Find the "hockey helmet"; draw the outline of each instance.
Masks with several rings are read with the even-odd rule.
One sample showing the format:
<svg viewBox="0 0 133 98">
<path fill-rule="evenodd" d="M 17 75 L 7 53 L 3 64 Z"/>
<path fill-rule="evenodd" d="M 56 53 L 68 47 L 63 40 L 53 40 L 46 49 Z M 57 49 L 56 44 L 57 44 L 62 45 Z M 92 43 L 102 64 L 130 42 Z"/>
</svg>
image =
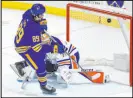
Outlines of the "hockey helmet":
<svg viewBox="0 0 133 98">
<path fill-rule="evenodd" d="M 42 4 L 36 3 L 38 4 L 33 4 L 33 5 L 30 10 L 31 10 L 31 12 L 33 16 L 37 16 L 46 12 L 44 11 L 46 10 L 44 6 Z"/>
</svg>

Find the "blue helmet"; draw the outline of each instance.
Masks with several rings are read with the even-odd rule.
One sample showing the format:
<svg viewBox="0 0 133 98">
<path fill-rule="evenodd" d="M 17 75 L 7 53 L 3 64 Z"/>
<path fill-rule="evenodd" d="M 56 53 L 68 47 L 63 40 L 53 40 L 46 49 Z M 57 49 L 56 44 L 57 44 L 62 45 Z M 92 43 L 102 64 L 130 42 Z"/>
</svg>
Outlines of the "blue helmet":
<svg viewBox="0 0 133 98">
<path fill-rule="evenodd" d="M 38 4 L 33 4 L 33 5 L 30 10 L 31 10 L 31 12 L 33 16 L 37 16 L 37 15 L 45 13 L 45 8 L 42 4 L 36 3 Z"/>
</svg>

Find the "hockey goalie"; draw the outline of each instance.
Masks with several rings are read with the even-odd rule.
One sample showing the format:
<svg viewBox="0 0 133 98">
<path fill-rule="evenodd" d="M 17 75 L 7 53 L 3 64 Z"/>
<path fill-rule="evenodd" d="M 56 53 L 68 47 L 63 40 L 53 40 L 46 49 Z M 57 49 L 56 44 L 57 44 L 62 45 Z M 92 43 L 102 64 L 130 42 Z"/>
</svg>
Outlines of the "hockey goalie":
<svg viewBox="0 0 133 98">
<path fill-rule="evenodd" d="M 105 73 L 101 71 L 97 71 L 94 69 L 83 69 L 79 63 L 80 58 L 80 54 L 76 47 L 70 43 L 66 41 L 62 41 L 56 37 L 52 36 L 48 36 L 45 32 L 45 34 L 42 34 L 42 42 L 44 45 L 46 44 L 51 46 L 52 47 L 52 51 L 47 53 L 46 54 L 44 61 L 46 66 L 46 70 L 47 76 L 46 74 L 47 79 L 49 79 L 48 75 L 54 75 L 58 78 L 56 79 L 58 83 L 64 83 L 68 84 L 75 83 L 104 83 L 109 81 L 109 76 L 104 74 Z M 29 75 L 30 71 L 32 70 L 29 63 L 28 62 L 24 60 L 25 61 L 20 61 L 15 63 L 12 67 L 17 73 L 20 77 L 18 80 L 19 81 L 23 81 L 26 79 L 27 79 L 26 81 L 29 82 L 34 79 L 38 79 L 38 81 L 43 81 L 44 79 L 37 76 L 37 75 L 34 70 L 34 72 L 33 75 Z"/>
</svg>

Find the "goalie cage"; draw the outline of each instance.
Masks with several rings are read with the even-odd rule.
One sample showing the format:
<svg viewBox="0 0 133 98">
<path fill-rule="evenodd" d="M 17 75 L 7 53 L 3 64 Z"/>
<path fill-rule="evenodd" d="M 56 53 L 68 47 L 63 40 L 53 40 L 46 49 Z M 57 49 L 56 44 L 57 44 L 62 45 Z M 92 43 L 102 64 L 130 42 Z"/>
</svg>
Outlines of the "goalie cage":
<svg viewBox="0 0 133 98">
<path fill-rule="evenodd" d="M 93 65 L 97 65 L 96 68 L 101 68 L 105 70 L 106 72 L 110 72 L 112 76 L 111 78 L 118 83 L 120 83 L 132 86 L 132 35 L 132 16 L 124 14 L 121 14 L 117 12 L 112 11 L 112 9 L 110 10 L 104 10 L 108 8 L 101 9 L 103 8 L 99 7 L 99 8 L 95 7 L 87 6 L 74 3 L 69 3 L 67 4 L 66 17 L 66 40 L 69 41 L 75 45 L 78 49 L 80 53 L 81 57 L 81 65 L 85 65 L 85 67 L 96 67 Z M 101 66 L 104 65 L 106 66 Z"/>
</svg>

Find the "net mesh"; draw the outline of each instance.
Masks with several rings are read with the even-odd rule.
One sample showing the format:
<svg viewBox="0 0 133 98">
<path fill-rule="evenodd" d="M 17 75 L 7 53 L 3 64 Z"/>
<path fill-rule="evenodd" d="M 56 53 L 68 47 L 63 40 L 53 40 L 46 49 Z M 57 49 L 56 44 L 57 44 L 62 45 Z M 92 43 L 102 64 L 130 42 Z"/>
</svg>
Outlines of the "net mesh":
<svg viewBox="0 0 133 98">
<path fill-rule="evenodd" d="M 121 28 L 117 19 L 117 17 L 115 17 L 90 11 L 86 10 L 82 10 L 77 8 L 71 8 L 72 11 L 70 13 L 70 33 L 70 41 L 75 45 L 76 45 L 81 53 L 82 57 L 86 57 L 91 56 L 95 58 L 102 58 L 113 59 L 113 54 L 116 53 L 129 53 L 129 50 L 127 46 L 124 38 L 122 32 Z M 128 39 L 129 39 L 129 28 L 127 28 L 129 24 L 129 21 L 125 20 L 124 23 L 128 32 L 125 32 Z"/>
</svg>

